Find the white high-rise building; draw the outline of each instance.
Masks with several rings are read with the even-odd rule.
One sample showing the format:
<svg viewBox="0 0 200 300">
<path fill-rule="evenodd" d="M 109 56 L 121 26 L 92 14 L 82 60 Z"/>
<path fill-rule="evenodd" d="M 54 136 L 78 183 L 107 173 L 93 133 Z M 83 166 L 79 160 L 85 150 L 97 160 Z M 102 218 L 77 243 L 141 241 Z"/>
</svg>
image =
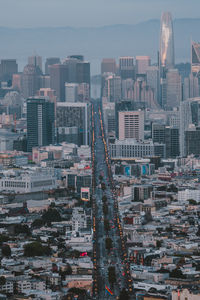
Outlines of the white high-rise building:
<svg viewBox="0 0 200 300">
<path fill-rule="evenodd" d="M 78 101 L 77 97 L 78 99 L 78 84 L 74 83 L 65 83 L 65 102 L 76 102 Z"/>
<path fill-rule="evenodd" d="M 119 125 L 118 123 L 119 129 L 119 140 L 123 140 L 133 138 L 139 141 L 140 140 L 144 140 L 144 111 L 138 110 L 140 111 L 125 111 L 119 112 Z"/>
</svg>

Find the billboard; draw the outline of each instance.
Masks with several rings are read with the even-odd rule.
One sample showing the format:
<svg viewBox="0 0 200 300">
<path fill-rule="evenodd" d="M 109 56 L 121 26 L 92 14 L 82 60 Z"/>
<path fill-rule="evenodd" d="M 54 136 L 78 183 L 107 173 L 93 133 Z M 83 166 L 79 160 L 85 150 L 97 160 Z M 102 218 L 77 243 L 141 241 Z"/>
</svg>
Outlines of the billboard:
<svg viewBox="0 0 200 300">
<path fill-rule="evenodd" d="M 125 175 L 127 176 L 131 176 L 131 166 L 126 166 L 125 169 Z"/>
</svg>

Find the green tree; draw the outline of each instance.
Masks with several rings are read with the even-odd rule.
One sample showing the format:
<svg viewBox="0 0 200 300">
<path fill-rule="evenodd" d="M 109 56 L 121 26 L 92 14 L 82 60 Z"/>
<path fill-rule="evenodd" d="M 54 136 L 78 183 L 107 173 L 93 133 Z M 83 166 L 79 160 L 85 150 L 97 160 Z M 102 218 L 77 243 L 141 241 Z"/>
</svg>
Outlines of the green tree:
<svg viewBox="0 0 200 300">
<path fill-rule="evenodd" d="M 129 296 L 127 291 L 126 291 L 124 287 L 123 289 L 120 293 L 119 300 L 129 300 Z"/>
<path fill-rule="evenodd" d="M 180 278 L 185 279 L 186 277 L 185 276 L 179 268 L 175 268 L 177 269 L 172 270 L 170 274 L 170 277 L 173 278 Z"/>
<path fill-rule="evenodd" d="M 62 219 L 59 212 L 58 213 L 57 209 L 53 208 L 49 208 L 42 216 L 42 220 L 45 222 L 58 222 L 62 221 Z"/>
<path fill-rule="evenodd" d="M 23 234 L 30 235 L 31 233 L 29 228 L 28 225 L 16 224 L 14 227 L 14 233 L 17 235 L 22 233 Z"/>
<path fill-rule="evenodd" d="M 116 281 L 115 267 L 112 266 L 108 268 L 108 279 L 110 284 L 113 285 Z"/>
<path fill-rule="evenodd" d="M 102 200 L 104 203 L 107 202 L 107 196 L 105 195 L 103 195 Z"/>
<path fill-rule="evenodd" d="M 33 229 L 34 228 L 38 228 L 42 227 L 45 223 L 44 220 L 37 218 L 39 219 L 35 219 L 32 224 Z"/>
<path fill-rule="evenodd" d="M 104 230 L 108 232 L 110 229 L 110 225 L 108 219 L 104 219 Z"/>
<path fill-rule="evenodd" d="M 111 239 L 110 238 L 106 238 L 106 244 L 105 242 L 106 246 L 106 248 L 109 252 L 111 248 L 112 248 L 113 244 Z"/>
<path fill-rule="evenodd" d="M 0 234 L 0 244 L 1 246 L 4 242 L 8 242 L 9 241 L 9 237 L 6 235 Z"/>
<path fill-rule="evenodd" d="M 2 249 L 2 256 L 6 257 L 10 257 L 11 255 L 11 249 L 9 245 L 7 244 L 3 244 Z"/>
<path fill-rule="evenodd" d="M 108 205 L 107 204 L 103 204 L 103 214 L 106 215 L 108 214 Z"/>
<path fill-rule="evenodd" d="M 159 248 L 162 246 L 163 241 L 161 240 L 157 240 L 156 243 L 156 247 Z"/>
<path fill-rule="evenodd" d="M 190 205 L 198 205 L 197 201 L 196 201 L 193 199 L 189 199 L 186 201 L 188 201 Z"/>
<path fill-rule="evenodd" d="M 0 286 L 1 286 L 5 285 L 6 282 L 6 278 L 4 276 L 0 276 Z"/>
<path fill-rule="evenodd" d="M 30 257 L 39 256 L 49 256 L 51 253 L 52 252 L 49 246 L 44 246 L 39 242 L 35 241 L 37 242 L 33 242 L 25 245 L 24 248 L 24 256 Z"/>
<path fill-rule="evenodd" d="M 105 183 L 101 183 L 101 188 L 103 191 L 106 190 L 106 186 Z"/>
</svg>

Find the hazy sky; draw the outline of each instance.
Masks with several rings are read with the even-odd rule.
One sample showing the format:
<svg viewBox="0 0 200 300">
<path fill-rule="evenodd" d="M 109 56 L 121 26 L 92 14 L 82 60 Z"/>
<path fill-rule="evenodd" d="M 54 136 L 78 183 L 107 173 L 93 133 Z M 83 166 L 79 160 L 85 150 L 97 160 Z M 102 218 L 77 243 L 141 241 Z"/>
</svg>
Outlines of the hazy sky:
<svg viewBox="0 0 200 300">
<path fill-rule="evenodd" d="M 27 27 L 50 26 L 54 27 L 61 26 L 71 26 L 75 27 L 90 26 L 100 26 L 114 24 L 132 24 L 155 18 L 159 18 L 162 11 L 167 10 L 172 12 L 174 18 L 180 18 L 191 17 L 193 18 L 200 17 L 200 0 L 0 0 L 0 26 L 13 27 Z"/>
</svg>

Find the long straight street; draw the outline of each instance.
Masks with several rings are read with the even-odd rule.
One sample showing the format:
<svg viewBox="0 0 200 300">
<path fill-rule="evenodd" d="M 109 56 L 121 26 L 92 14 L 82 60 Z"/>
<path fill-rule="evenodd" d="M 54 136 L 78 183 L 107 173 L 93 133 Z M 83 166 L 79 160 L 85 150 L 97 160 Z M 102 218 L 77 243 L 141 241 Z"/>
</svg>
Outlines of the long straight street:
<svg viewBox="0 0 200 300">
<path fill-rule="evenodd" d="M 121 290 L 123 289 L 132 294 L 132 282 L 130 278 L 129 265 L 127 261 L 127 255 L 120 222 L 115 194 L 112 177 L 107 146 L 104 135 L 103 121 L 99 104 L 94 102 L 93 109 L 93 145 L 92 149 L 93 153 L 93 173 L 93 193 L 94 191 L 93 200 L 93 215 L 95 236 L 94 243 L 94 262 L 96 263 L 94 269 L 94 294 L 97 299 L 118 299 Z M 109 270 L 110 268 L 114 269 L 115 277 L 114 282 L 111 282 L 109 275 Z M 106 249 L 106 240 L 110 240 L 112 244 L 111 249 Z M 107 211 L 105 214 L 105 205 L 107 207 Z M 107 221 L 107 228 L 105 224 Z"/>
</svg>

